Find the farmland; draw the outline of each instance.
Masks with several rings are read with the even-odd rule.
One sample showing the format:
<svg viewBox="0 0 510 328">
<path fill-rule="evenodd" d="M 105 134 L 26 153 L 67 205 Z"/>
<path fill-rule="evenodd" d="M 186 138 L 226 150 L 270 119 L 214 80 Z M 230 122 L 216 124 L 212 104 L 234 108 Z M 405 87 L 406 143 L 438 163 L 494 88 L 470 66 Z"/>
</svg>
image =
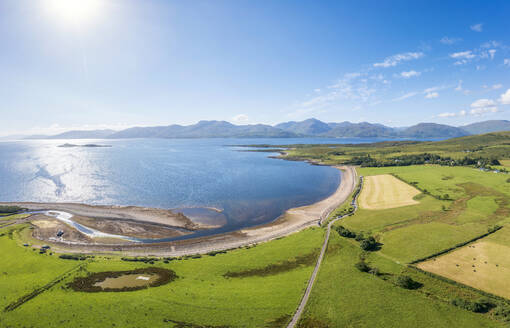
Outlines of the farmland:
<svg viewBox="0 0 510 328">
<path fill-rule="evenodd" d="M 508 241 L 510 234 L 508 227 L 507 227 L 487 237 L 480 241 L 465 246 L 450 253 L 419 264 L 418 267 L 424 270 L 432 272 L 499 296 L 510 298 L 510 286 L 505 282 L 510 274 L 510 245 Z"/>
<path fill-rule="evenodd" d="M 369 176 L 365 179 L 363 191 L 360 196 L 359 200 L 361 208 L 377 210 L 378 209 L 385 209 L 417 204 L 419 203 L 412 198 L 421 192 L 420 191 L 390 175 L 384 174 L 383 175 Z"/>
<path fill-rule="evenodd" d="M 413 197 L 417 204 L 383 209 L 366 209 L 363 205 L 365 186 L 360 196 L 360 208 L 354 215 L 344 218 L 337 224 L 352 232 L 349 239 L 334 233 L 306 312 L 299 327 L 323 327 L 364 326 L 387 327 L 398 321 L 400 327 L 429 326 L 496 327 L 507 318 L 500 313 L 506 313 L 509 303 L 489 294 L 484 294 L 481 290 L 500 296 L 507 297 L 506 280 L 508 265 L 507 249 L 510 245 L 510 238 L 507 228 L 496 230 L 498 226 L 505 226 L 510 218 L 510 185 L 505 174 L 496 174 L 469 167 L 447 167 L 435 165 L 374 168 L 360 168 L 359 173 L 368 181 L 373 177 L 392 175 L 422 192 Z M 359 243 L 351 237 L 358 235 L 372 235 L 381 245 L 379 251 L 363 252 Z M 418 268 L 440 275 L 436 276 L 416 269 L 409 264 L 456 247 L 479 237 L 477 241 L 437 258 L 417 264 Z M 397 286 L 396 281 L 401 274 L 410 277 L 420 286 L 410 291 Z M 489 308 L 484 314 L 477 314 L 464 310 L 488 296 Z M 371 273 L 362 272 L 354 266 L 361 261 Z M 388 205 L 398 205 L 398 199 L 387 197 Z M 441 276 L 458 281 L 461 285 L 443 278 Z M 472 289 L 461 284 L 477 288 Z M 474 260 L 476 268 L 472 267 Z"/>
</svg>

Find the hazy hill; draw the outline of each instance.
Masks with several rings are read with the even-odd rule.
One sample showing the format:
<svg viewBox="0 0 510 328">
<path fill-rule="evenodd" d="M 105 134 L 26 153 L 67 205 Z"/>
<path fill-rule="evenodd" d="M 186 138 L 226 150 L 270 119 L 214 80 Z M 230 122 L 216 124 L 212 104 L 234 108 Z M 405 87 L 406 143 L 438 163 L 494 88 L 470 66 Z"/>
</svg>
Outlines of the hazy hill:
<svg viewBox="0 0 510 328">
<path fill-rule="evenodd" d="M 323 134 L 329 132 L 332 128 L 330 125 L 314 118 L 312 118 L 299 122 L 292 121 L 283 123 L 275 125 L 275 127 L 283 130 L 288 131 L 299 134 L 306 135 L 315 136 Z"/>
<path fill-rule="evenodd" d="M 460 128 L 447 125 L 432 123 L 421 123 L 416 125 L 409 127 L 402 131 L 400 131 L 400 136 L 404 137 L 423 138 L 449 138 L 460 137 L 465 136 L 470 134 L 470 133 Z"/>
<path fill-rule="evenodd" d="M 381 137 L 390 138 L 394 137 L 411 138 L 451 138 L 460 137 L 472 134 L 481 134 L 491 132 L 510 130 L 510 121 L 504 120 L 495 120 L 475 123 L 461 127 L 456 127 L 442 124 L 430 123 L 422 123 L 409 127 L 394 128 L 379 124 L 365 122 L 357 123 L 346 122 L 334 123 L 328 123 L 312 118 L 302 121 L 293 121 L 281 123 L 274 126 L 262 124 L 248 125 L 235 125 L 226 121 L 201 121 L 192 125 L 176 125 L 145 127 L 135 127 L 116 132 L 112 130 L 71 131 L 51 136 L 32 136 L 28 139 L 84 139 L 119 138 L 269 138 L 274 137 L 279 138 L 302 137 L 328 137 L 332 138 L 343 137 L 361 137 L 372 138 Z"/>
<path fill-rule="evenodd" d="M 481 134 L 493 132 L 510 131 L 510 121 L 506 120 L 489 120 L 487 121 L 479 122 L 460 127 L 466 131 L 472 134 Z"/>
<path fill-rule="evenodd" d="M 117 132 L 109 136 L 109 138 L 218 138 L 225 137 L 223 138 L 270 137 L 297 137 L 300 135 L 286 131 L 267 125 L 260 124 L 254 125 L 235 125 L 225 121 L 201 121 L 196 124 L 187 126 L 175 125 L 155 127 L 136 127 Z"/>
<path fill-rule="evenodd" d="M 40 135 L 28 137 L 28 139 L 39 139 L 43 138 L 52 139 L 102 139 L 107 138 L 115 132 L 114 130 L 105 129 L 103 130 L 82 130 L 84 131 L 78 130 L 68 131 L 63 133 L 51 136 L 38 136 Z"/>
<path fill-rule="evenodd" d="M 379 124 L 373 124 L 365 122 L 357 123 L 345 122 L 340 123 L 328 123 L 332 128 L 329 132 L 322 134 L 322 136 L 329 137 L 396 137 L 397 135 L 396 131 L 392 128 Z"/>
</svg>

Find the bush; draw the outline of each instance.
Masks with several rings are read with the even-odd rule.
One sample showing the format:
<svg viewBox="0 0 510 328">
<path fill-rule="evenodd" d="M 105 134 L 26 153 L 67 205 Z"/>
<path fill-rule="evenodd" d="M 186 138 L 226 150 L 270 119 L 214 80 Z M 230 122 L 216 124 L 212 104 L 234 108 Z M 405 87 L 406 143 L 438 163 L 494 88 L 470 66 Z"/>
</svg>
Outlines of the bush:
<svg viewBox="0 0 510 328">
<path fill-rule="evenodd" d="M 365 261 L 360 261 L 356 263 L 355 266 L 359 271 L 364 272 L 369 272 L 371 269 L 366 263 Z"/>
<path fill-rule="evenodd" d="M 336 230 L 340 236 L 348 238 L 352 238 L 356 237 L 356 234 L 353 232 L 347 229 L 342 226 L 338 226 L 336 229 Z"/>
<path fill-rule="evenodd" d="M 378 244 L 374 237 L 371 236 L 361 241 L 360 244 L 361 249 L 365 250 L 366 251 L 372 251 L 377 249 Z"/>
<path fill-rule="evenodd" d="M 406 275 L 400 275 L 396 278 L 395 283 L 396 285 L 403 288 L 408 289 L 416 289 L 422 286 L 421 284 L 415 281 L 410 277 Z"/>
<path fill-rule="evenodd" d="M 451 303 L 456 306 L 472 312 L 480 313 L 484 313 L 491 309 L 494 305 L 489 299 L 483 298 L 480 299 L 476 301 L 471 301 L 459 298 L 454 298 Z"/>
<path fill-rule="evenodd" d="M 365 239 L 364 233 L 363 232 L 359 232 L 361 233 L 356 234 L 355 239 L 356 241 L 360 242 Z"/>
<path fill-rule="evenodd" d="M 510 307 L 507 305 L 509 304 L 499 303 L 494 309 L 491 314 L 493 315 L 493 317 L 499 320 L 504 321 L 510 321 Z"/>
</svg>

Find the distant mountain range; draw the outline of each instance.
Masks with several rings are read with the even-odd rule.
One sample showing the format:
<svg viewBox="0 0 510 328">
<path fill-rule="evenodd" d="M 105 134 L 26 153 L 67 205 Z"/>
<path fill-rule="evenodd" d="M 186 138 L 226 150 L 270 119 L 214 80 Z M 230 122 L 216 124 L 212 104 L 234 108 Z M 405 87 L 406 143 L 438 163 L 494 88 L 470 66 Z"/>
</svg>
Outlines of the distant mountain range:
<svg viewBox="0 0 510 328">
<path fill-rule="evenodd" d="M 251 125 L 235 125 L 225 121 L 201 121 L 196 124 L 186 126 L 176 125 L 149 127 L 135 127 L 119 131 L 109 130 L 75 131 L 70 131 L 56 135 L 48 136 L 32 136 L 28 139 L 112 139 L 135 138 L 288 138 L 311 137 L 326 137 L 330 138 L 347 137 L 423 138 L 452 138 L 475 134 L 503 131 L 510 131 L 510 121 L 504 120 L 495 120 L 480 122 L 458 127 L 433 123 L 421 123 L 410 127 L 396 128 L 364 122 L 360 123 L 343 122 L 339 123 L 327 123 L 313 118 L 298 122 L 292 121 L 278 124 L 274 126 L 261 124 Z"/>
</svg>

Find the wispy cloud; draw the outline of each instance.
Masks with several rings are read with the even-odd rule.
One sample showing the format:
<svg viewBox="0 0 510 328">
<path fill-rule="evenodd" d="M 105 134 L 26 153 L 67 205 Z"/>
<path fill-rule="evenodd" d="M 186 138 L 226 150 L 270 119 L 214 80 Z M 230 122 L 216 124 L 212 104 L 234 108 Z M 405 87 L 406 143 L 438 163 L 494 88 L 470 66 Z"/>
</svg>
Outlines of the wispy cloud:
<svg viewBox="0 0 510 328">
<path fill-rule="evenodd" d="M 506 105 L 510 105 L 510 89 L 506 89 L 508 90 L 500 96 L 499 101 L 501 104 Z"/>
<path fill-rule="evenodd" d="M 491 86 L 483 85 L 482 88 L 492 90 L 497 90 L 502 88 L 504 86 L 501 84 L 495 84 Z"/>
<path fill-rule="evenodd" d="M 504 58 L 503 64 L 508 67 L 510 67 L 510 58 L 506 58 L 505 60 Z"/>
<path fill-rule="evenodd" d="M 401 101 L 406 99 L 409 98 L 413 97 L 419 94 L 418 92 L 410 92 L 408 93 L 407 93 L 399 97 L 393 99 L 393 101 Z"/>
<path fill-rule="evenodd" d="M 489 113 L 493 113 L 498 112 L 498 109 L 494 100 L 488 99 L 479 99 L 477 100 L 470 105 L 471 109 L 469 113 L 472 115 L 480 116 Z"/>
<path fill-rule="evenodd" d="M 452 45 L 461 41 L 463 39 L 459 38 L 452 38 L 445 36 L 439 41 L 443 44 L 450 45 Z"/>
<path fill-rule="evenodd" d="M 426 94 L 425 97 L 425 98 L 429 99 L 438 98 L 439 96 L 440 95 L 436 92 L 430 92 Z"/>
<path fill-rule="evenodd" d="M 249 116 L 245 114 L 239 114 L 231 118 L 231 122 L 239 124 L 240 123 L 248 123 L 250 120 Z"/>
<path fill-rule="evenodd" d="M 431 99 L 433 98 L 437 98 L 439 97 L 439 93 L 437 91 L 443 90 L 456 87 L 456 85 L 443 85 L 439 86 L 436 86 L 424 89 L 425 90 L 420 91 L 410 92 L 398 97 L 391 100 L 395 102 L 401 101 L 418 95 L 425 95 L 425 98 Z"/>
<path fill-rule="evenodd" d="M 379 63 L 375 63 L 374 62 L 373 67 L 381 67 L 385 68 L 389 67 L 393 67 L 403 61 L 408 61 L 418 59 L 424 56 L 423 52 L 406 52 L 408 53 L 403 53 L 390 56 L 384 59 L 384 61 Z"/>
<path fill-rule="evenodd" d="M 420 76 L 421 74 L 421 72 L 417 72 L 417 71 L 412 70 L 410 71 L 404 71 L 400 73 L 400 76 L 404 78 L 408 78 Z"/>
<path fill-rule="evenodd" d="M 483 30 L 483 25 L 482 23 L 478 23 L 478 24 L 471 25 L 470 28 L 472 30 L 478 32 L 482 32 Z"/>
</svg>

